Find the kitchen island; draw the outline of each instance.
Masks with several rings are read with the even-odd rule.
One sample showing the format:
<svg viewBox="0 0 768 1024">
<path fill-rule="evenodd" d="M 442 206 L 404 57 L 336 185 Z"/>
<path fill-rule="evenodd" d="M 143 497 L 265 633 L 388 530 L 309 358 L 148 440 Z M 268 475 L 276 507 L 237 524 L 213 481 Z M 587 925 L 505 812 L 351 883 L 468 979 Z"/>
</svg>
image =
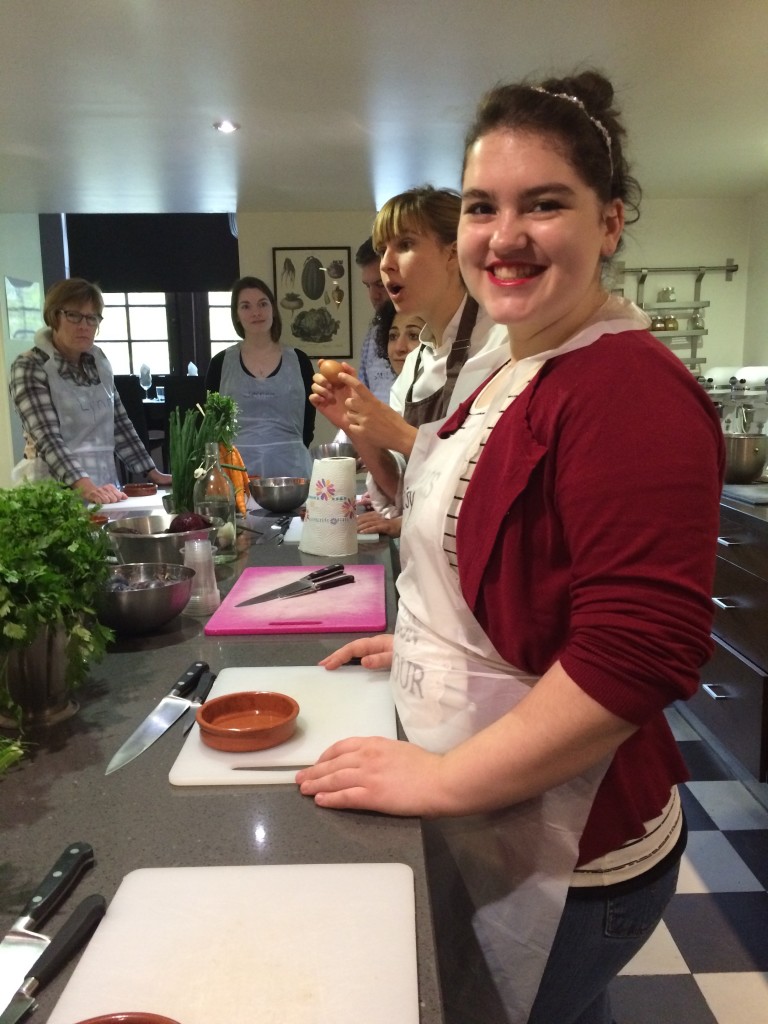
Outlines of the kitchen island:
<svg viewBox="0 0 768 1024">
<path fill-rule="evenodd" d="M 85 840 L 94 847 L 96 862 L 42 930 L 53 935 L 81 898 L 99 892 L 110 902 L 125 875 L 137 868 L 340 863 L 406 863 L 414 871 L 420 1024 L 438 1024 L 443 1020 L 420 821 L 373 814 L 322 810 L 291 785 L 173 787 L 167 776 L 183 744 L 183 718 L 137 759 L 107 777 L 103 771 L 114 753 L 193 661 L 205 660 L 215 672 L 227 667 L 274 666 L 275 688 L 279 689 L 281 665 L 310 665 L 359 634 L 315 634 L 207 637 L 204 633 L 206 619 L 184 614 L 153 635 L 114 640 L 104 661 L 92 667 L 88 683 L 78 691 L 79 712 L 67 721 L 29 735 L 30 754 L 0 782 L 0 814 L 2 818 L 2 856 L 0 860 L 0 935 L 8 930 L 38 883 L 68 843 Z M 238 537 L 238 561 L 216 568 L 223 595 L 246 566 L 307 564 L 308 570 L 329 561 L 301 553 L 295 544 L 256 544 L 245 534 Z M 364 545 L 347 563 L 385 565 L 387 583 L 387 630 L 393 629 L 396 609 L 393 579 L 397 571 L 396 549 L 385 539 Z M 74 969 L 74 962 L 41 993 L 34 1021 L 44 1022 Z M 199 970 L 205 971 L 206 950 L 199 950 Z"/>
</svg>

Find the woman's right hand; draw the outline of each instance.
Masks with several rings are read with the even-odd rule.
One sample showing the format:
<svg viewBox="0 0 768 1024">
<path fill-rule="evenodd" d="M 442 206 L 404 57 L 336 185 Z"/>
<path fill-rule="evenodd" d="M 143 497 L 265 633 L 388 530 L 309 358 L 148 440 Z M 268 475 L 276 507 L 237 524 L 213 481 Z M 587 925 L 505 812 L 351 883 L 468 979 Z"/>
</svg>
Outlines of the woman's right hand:
<svg viewBox="0 0 768 1024">
<path fill-rule="evenodd" d="M 347 644 L 321 660 L 318 664 L 329 670 L 334 670 L 348 663 L 353 659 L 359 659 L 361 665 L 367 669 L 390 668 L 392 663 L 393 634 L 381 634 L 376 636 L 358 639 Z"/>
<path fill-rule="evenodd" d="M 346 408 L 346 400 L 352 392 L 350 388 L 342 381 L 333 383 L 320 372 L 313 374 L 312 392 L 309 396 L 310 403 L 324 415 L 338 428 L 346 432 L 347 425 Z M 350 379 L 355 380 L 353 367 L 343 362 L 342 367 L 344 374 L 348 374 Z"/>
<path fill-rule="evenodd" d="M 73 489 L 77 489 L 85 501 L 94 504 L 108 504 L 126 500 L 128 496 L 114 484 L 107 484 L 98 486 L 89 477 L 82 477 L 72 485 Z"/>
</svg>

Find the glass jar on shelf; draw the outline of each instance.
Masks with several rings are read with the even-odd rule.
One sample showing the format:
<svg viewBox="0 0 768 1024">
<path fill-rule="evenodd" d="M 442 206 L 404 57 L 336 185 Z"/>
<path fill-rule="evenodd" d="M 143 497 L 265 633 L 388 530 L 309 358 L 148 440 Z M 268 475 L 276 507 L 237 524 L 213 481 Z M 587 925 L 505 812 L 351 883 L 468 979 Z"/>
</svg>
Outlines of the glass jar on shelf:
<svg viewBox="0 0 768 1024">
<path fill-rule="evenodd" d="M 653 314 L 651 317 L 650 331 L 665 331 L 665 316 Z"/>
<path fill-rule="evenodd" d="M 664 319 L 664 329 L 667 331 L 677 331 L 679 328 L 679 324 L 677 318 L 673 315 L 667 315 Z"/>
<path fill-rule="evenodd" d="M 705 321 L 703 316 L 699 311 L 695 311 L 689 319 L 688 324 L 688 328 L 693 331 L 693 330 L 705 330 Z"/>
</svg>

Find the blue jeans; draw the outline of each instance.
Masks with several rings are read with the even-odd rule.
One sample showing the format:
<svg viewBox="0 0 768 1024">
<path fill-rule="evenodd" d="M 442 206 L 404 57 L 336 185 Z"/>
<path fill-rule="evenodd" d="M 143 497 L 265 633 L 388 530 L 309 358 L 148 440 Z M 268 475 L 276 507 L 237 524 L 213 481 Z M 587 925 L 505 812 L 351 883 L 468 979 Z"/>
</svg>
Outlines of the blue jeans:
<svg viewBox="0 0 768 1024">
<path fill-rule="evenodd" d="M 679 867 L 678 859 L 663 875 L 637 890 L 621 896 L 593 899 L 568 898 L 528 1024 L 612 1024 L 612 1017 L 607 986 L 644 944 L 653 932 L 676 889 Z"/>
</svg>

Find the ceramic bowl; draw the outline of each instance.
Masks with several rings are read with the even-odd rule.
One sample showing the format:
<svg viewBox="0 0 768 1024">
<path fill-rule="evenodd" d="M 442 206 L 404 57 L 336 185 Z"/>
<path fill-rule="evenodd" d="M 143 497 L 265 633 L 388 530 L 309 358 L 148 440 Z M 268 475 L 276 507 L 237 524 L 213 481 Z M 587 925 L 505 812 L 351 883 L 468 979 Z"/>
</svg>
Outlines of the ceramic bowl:
<svg viewBox="0 0 768 1024">
<path fill-rule="evenodd" d="M 165 1016 L 138 1011 L 131 1012 L 113 1013 L 90 1018 L 83 1021 L 77 1022 L 77 1024 L 179 1024 L 179 1022 Z"/>
<path fill-rule="evenodd" d="M 216 527 L 179 533 L 169 533 L 169 528 L 174 516 L 160 512 L 150 515 L 128 516 L 110 521 L 105 529 L 118 558 L 122 563 L 159 562 L 183 564 L 184 560 L 183 548 L 188 539 L 207 539 L 215 543 L 217 531 Z"/>
<path fill-rule="evenodd" d="M 262 507 L 272 512 L 286 512 L 296 509 L 304 503 L 308 495 L 310 482 L 308 478 L 284 477 L 264 477 L 249 480 L 250 492 L 255 501 Z"/>
<path fill-rule="evenodd" d="M 203 742 L 215 749 L 232 752 L 256 751 L 273 747 L 288 740 L 295 731 L 299 705 L 292 697 L 280 693 L 264 691 L 244 691 L 218 697 L 208 701 L 198 708 L 196 718 Z"/>
<path fill-rule="evenodd" d="M 97 614 L 100 622 L 122 635 L 136 635 L 145 634 L 162 627 L 179 615 L 190 601 L 194 570 L 174 563 L 134 563 L 111 566 L 106 588 L 100 593 L 97 602 Z"/>
<path fill-rule="evenodd" d="M 146 483 L 127 483 L 121 486 L 124 493 L 129 497 L 143 497 L 154 496 L 157 492 L 157 484 L 148 482 Z"/>
</svg>

